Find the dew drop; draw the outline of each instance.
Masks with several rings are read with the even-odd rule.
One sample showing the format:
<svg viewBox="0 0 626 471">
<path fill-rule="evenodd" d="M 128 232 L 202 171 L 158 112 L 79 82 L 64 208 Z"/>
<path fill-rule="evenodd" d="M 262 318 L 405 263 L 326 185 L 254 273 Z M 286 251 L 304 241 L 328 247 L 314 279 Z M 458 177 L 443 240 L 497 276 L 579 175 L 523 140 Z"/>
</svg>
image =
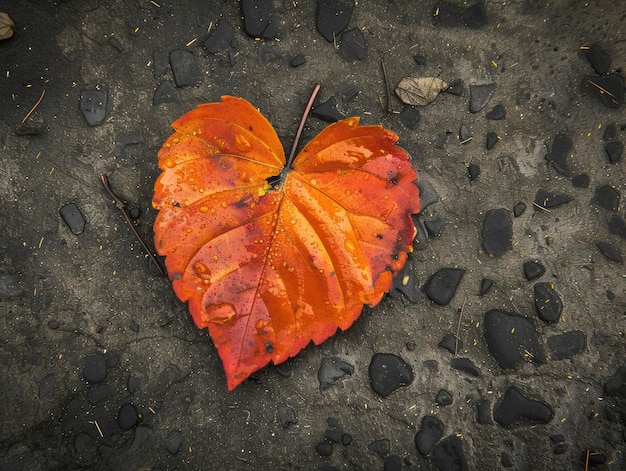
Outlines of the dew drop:
<svg viewBox="0 0 626 471">
<path fill-rule="evenodd" d="M 189 177 L 188 181 L 192 183 L 196 181 L 196 178 L 194 177 Z"/>
<path fill-rule="evenodd" d="M 221 204 L 222 207 L 225 208 L 227 207 L 227 204 L 224 200 Z"/>
<path fill-rule="evenodd" d="M 166 160 L 165 158 L 164 165 L 168 168 L 172 168 L 176 166 L 176 162 L 171 158 L 167 158 Z"/>
<path fill-rule="evenodd" d="M 209 209 L 207 206 L 201 206 L 199 209 L 201 213 L 207 213 Z"/>
<path fill-rule="evenodd" d="M 193 266 L 193 270 L 196 276 L 204 283 L 210 283 L 211 272 L 208 266 L 201 262 L 196 262 Z"/>
<path fill-rule="evenodd" d="M 229 323 L 234 320 L 236 315 L 236 311 L 233 305 L 229 303 L 222 303 L 218 304 L 212 305 L 207 308 L 207 312 L 208 322 L 224 325 Z"/>
<path fill-rule="evenodd" d="M 316 179 L 311 179 L 310 182 L 311 185 L 315 186 L 317 183 Z"/>
<path fill-rule="evenodd" d="M 247 152 L 251 151 L 253 147 L 249 140 L 243 135 L 241 134 L 236 134 L 235 137 L 235 145 L 237 149 L 243 152 Z"/>
<path fill-rule="evenodd" d="M 216 209 L 215 208 L 211 208 L 210 212 L 213 214 L 217 213 L 216 212 Z"/>
<path fill-rule="evenodd" d="M 354 241 L 353 241 L 350 239 L 346 239 L 344 244 L 347 251 L 354 253 L 356 248 Z"/>
<path fill-rule="evenodd" d="M 187 233 L 191 233 L 192 232 L 192 228 L 186 228 L 185 232 Z"/>
<path fill-rule="evenodd" d="M 175 144 L 178 144 L 179 142 L 179 138 L 175 138 L 171 141 Z"/>
</svg>

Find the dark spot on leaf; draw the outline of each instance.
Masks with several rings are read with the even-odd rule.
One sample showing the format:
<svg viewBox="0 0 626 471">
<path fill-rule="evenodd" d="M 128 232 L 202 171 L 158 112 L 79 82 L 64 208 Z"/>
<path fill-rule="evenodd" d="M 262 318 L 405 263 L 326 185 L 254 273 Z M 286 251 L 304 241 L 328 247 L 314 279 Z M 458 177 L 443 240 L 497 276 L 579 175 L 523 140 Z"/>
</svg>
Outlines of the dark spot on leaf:
<svg viewBox="0 0 626 471">
<path fill-rule="evenodd" d="M 272 354 L 274 351 L 274 347 L 272 343 L 270 342 L 266 342 L 265 347 L 266 352 L 270 354 Z"/>
</svg>

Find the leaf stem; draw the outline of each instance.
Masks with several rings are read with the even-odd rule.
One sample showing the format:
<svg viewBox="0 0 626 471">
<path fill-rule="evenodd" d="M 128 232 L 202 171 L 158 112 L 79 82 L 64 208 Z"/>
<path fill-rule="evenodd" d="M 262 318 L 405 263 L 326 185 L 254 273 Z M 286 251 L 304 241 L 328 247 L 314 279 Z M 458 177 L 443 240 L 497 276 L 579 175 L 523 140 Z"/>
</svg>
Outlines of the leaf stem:
<svg viewBox="0 0 626 471">
<path fill-rule="evenodd" d="M 291 168 L 296 152 L 297 147 L 306 121 L 311 110 L 316 97 L 321 87 L 319 83 L 315 85 L 305 109 L 298 129 L 296 135 L 289 158 L 286 167 L 287 169 Z"/>
</svg>

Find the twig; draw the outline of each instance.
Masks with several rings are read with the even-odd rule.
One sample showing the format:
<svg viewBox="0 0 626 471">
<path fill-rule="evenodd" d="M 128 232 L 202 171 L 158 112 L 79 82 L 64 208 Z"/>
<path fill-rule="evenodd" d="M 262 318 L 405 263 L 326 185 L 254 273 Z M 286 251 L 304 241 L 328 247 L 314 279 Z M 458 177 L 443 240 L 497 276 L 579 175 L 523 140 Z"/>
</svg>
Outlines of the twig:
<svg viewBox="0 0 626 471">
<path fill-rule="evenodd" d="M 35 104 L 27 114 L 22 120 L 21 122 L 23 125 L 26 121 L 31 115 L 35 110 L 41 102 L 45 94 L 45 89 L 43 89 L 40 97 L 38 100 Z"/>
<path fill-rule="evenodd" d="M 138 232 L 130 216 L 125 203 L 113 192 L 106 175 L 101 175 L 102 184 L 109 195 L 114 201 L 116 206 L 121 210 L 123 216 L 136 238 L 157 268 L 161 275 L 166 275 L 161 265 Z"/>
<path fill-rule="evenodd" d="M 458 346 L 460 331 L 462 317 L 467 298 L 465 298 L 462 305 L 459 315 L 457 327 L 457 329 L 455 341 L 455 353 L 453 354 L 457 355 L 458 351 Z"/>
<path fill-rule="evenodd" d="M 304 127 L 305 122 L 311 110 L 316 97 L 320 89 L 320 84 L 316 84 L 314 88 L 307 104 L 300 123 L 296 135 L 289 158 L 285 167 L 286 169 L 290 168 L 293 161 L 300 138 Z"/>
<path fill-rule="evenodd" d="M 384 63 L 385 62 L 381 60 L 381 68 L 382 68 L 386 92 L 387 110 L 386 108 L 387 113 L 392 113 L 391 102 L 391 93 L 387 74 L 386 67 Z"/>
</svg>

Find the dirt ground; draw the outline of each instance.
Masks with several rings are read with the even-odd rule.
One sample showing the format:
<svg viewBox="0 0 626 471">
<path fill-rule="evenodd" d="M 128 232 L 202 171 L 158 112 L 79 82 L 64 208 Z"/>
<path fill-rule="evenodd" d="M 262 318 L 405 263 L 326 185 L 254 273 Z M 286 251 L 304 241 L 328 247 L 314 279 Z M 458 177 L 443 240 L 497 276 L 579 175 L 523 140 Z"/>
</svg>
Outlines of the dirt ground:
<svg viewBox="0 0 626 471">
<path fill-rule="evenodd" d="M 362 32 L 367 57 L 346 61 L 339 43 L 328 43 L 316 29 L 314 0 L 272 1 L 270 39 L 247 36 L 239 2 L 211 0 L 40 0 L 0 0 L 0 9 L 15 21 L 15 35 L 0 42 L 0 468 L 7 470 L 100 469 L 511 469 L 515 470 L 626 469 L 626 371 L 626 302 L 624 220 L 619 198 L 626 188 L 624 159 L 610 162 L 604 146 L 626 139 L 624 107 L 610 108 L 581 85 L 586 75 L 598 75 L 583 54 L 591 44 L 599 44 L 612 60 L 608 72 L 623 73 L 626 62 L 626 16 L 615 1 L 485 1 L 486 25 L 443 25 L 435 2 L 358 1 L 345 29 Z M 409 279 L 416 289 L 412 300 L 397 290 L 364 312 L 351 328 L 319 346 L 310 346 L 280 367 L 266 367 L 229 393 L 221 364 L 207 332 L 197 329 L 166 278 L 158 275 L 99 181 L 104 173 L 119 196 L 141 211 L 136 229 L 152 246 L 152 191 L 158 173 L 156 152 L 171 133 L 171 122 L 199 104 L 231 95 L 247 98 L 271 121 L 287 150 L 291 146 L 305 102 L 317 82 L 321 83 L 320 102 L 336 96 L 338 112 L 395 130 L 418 172 L 423 194 L 433 199 L 419 219 L 430 224 L 431 234 L 411 256 Z M 392 91 L 403 77 L 436 76 L 449 83 L 462 79 L 462 94 L 442 93 L 433 103 L 419 109 L 421 119 L 412 130 L 399 113 L 406 107 L 392 94 L 388 113 L 382 60 Z M 486 312 L 499 309 L 530 329 L 527 335 L 538 343 L 534 351 L 521 340 L 512 346 L 522 350 L 521 361 L 510 368 L 486 341 Z M 383 398 L 373 390 L 368 369 L 375 353 L 396 354 L 413 370 L 414 380 Z M 505 207 L 513 243 L 500 257 L 489 256 L 483 246 L 485 213 Z M 450 303 L 436 305 L 421 289 L 431 275 L 445 267 L 465 270 Z M 546 282 L 564 308 L 554 323 L 540 319 L 535 303 L 536 283 Z M 423 453 L 413 440 L 428 415 L 436 418 L 443 427 Z M 471 114 L 469 86 L 495 84 L 492 97 L 482 110 Z M 321 391 L 318 376 L 324 358 L 351 365 Z M 222 21 L 232 24 L 234 39 L 213 53 L 204 45 Z M 87 223 L 73 233 L 58 211 L 73 202 Z M 566 204 L 545 209 L 533 204 L 539 190 L 570 198 Z M 188 75 L 174 77 L 168 54 L 188 50 Z M 570 138 L 573 145 L 562 160 L 551 159 L 559 133 Z M 308 141 L 329 123 L 311 116 L 302 139 Z M 524 274 L 524 263 L 538 260 L 546 272 L 531 281 Z M 458 335 L 457 354 L 438 346 L 446 334 Z M 505 119 L 488 119 L 486 115 L 499 103 L 505 108 Z M 465 124 L 473 139 L 461 144 L 458 131 Z M 492 150 L 485 149 L 489 131 L 500 137 Z M 528 406 L 510 399 L 516 391 L 533 402 Z M 80 106 L 97 107 L 86 115 L 102 123 L 91 126 Z M 479 294 L 483 278 L 495 282 L 487 294 Z M 478 178 L 467 177 L 470 164 L 481 168 Z M 306 61 L 296 68 L 289 63 L 300 53 Z M 522 215 L 512 213 L 518 202 L 527 205 Z M 616 251 L 603 255 L 598 241 Z M 98 92 L 90 105 L 86 91 Z M 446 221 L 438 236 L 432 227 Z"/>
</svg>

